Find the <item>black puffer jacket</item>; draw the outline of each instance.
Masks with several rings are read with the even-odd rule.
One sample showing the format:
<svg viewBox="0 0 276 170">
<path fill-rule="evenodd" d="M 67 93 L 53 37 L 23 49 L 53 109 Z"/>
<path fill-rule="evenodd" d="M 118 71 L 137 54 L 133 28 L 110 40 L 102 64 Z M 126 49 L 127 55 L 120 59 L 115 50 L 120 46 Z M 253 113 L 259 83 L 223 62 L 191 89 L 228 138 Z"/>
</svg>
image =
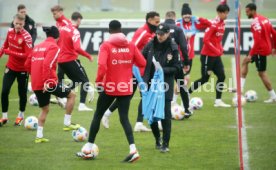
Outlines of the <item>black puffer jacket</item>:
<svg viewBox="0 0 276 170">
<path fill-rule="evenodd" d="M 168 84 L 169 88 L 169 89 L 165 94 L 165 99 L 168 100 L 172 100 L 174 85 L 174 74 L 181 70 L 181 64 L 179 58 L 178 46 L 176 45 L 174 41 L 172 41 L 170 37 L 164 42 L 163 43 L 159 43 L 156 36 L 155 36 L 153 40 L 152 40 L 144 47 L 143 52 L 142 52 L 147 62 L 143 78 L 146 83 L 149 84 L 154 75 L 155 69 L 153 62 L 153 56 L 155 57 L 156 61 L 158 61 L 162 67 L 162 68 L 164 72 L 164 82 Z"/>
</svg>

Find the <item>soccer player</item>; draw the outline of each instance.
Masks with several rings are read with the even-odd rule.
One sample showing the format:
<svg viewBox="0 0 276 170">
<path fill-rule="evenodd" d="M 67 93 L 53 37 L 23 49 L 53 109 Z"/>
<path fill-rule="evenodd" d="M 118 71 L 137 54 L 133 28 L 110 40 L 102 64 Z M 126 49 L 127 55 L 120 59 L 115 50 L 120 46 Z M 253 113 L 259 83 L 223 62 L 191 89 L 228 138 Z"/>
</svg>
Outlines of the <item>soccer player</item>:
<svg viewBox="0 0 276 170">
<path fill-rule="evenodd" d="M 25 66 L 31 74 L 31 80 L 32 88 L 37 98 L 41 112 L 38 119 L 38 125 L 36 138 L 34 143 L 40 143 L 47 142 L 50 140 L 43 137 L 43 127 L 45 123 L 47 115 L 49 111 L 50 95 L 53 94 L 59 97 L 67 97 L 66 111 L 64 118 L 64 126 L 63 130 L 67 131 L 70 130 L 78 129 L 81 125 L 71 123 L 71 114 L 74 106 L 75 98 L 75 93 L 69 88 L 65 87 L 58 81 L 56 73 L 56 65 L 60 50 L 57 44 L 57 41 L 59 37 L 59 32 L 56 26 L 50 27 L 43 27 L 43 31 L 46 33 L 47 39 L 40 44 L 36 45 L 28 57 L 26 61 Z"/>
<path fill-rule="evenodd" d="M 187 88 L 185 87 L 184 80 L 184 73 L 188 71 L 189 71 L 189 62 L 188 57 L 187 42 L 185 38 L 185 36 L 181 28 L 177 27 L 175 22 L 176 18 L 176 15 L 174 11 L 168 11 L 165 16 L 165 21 L 164 23 L 168 25 L 170 28 L 171 35 L 170 33 L 170 35 L 172 39 L 172 41 L 175 41 L 179 48 L 179 51 L 181 51 L 182 56 L 185 58 L 182 64 L 183 70 L 182 70 L 177 73 L 176 72 L 175 79 L 176 81 L 181 94 L 181 96 L 185 111 L 185 113 L 184 117 L 188 118 L 189 117 L 190 117 L 192 113 L 191 112 L 189 109 L 189 96 Z M 175 101 L 174 101 L 175 103 L 177 102 Z"/>
<path fill-rule="evenodd" d="M 82 55 L 88 59 L 92 62 L 93 61 L 93 57 L 81 48 L 80 38 L 80 34 L 78 30 L 72 25 L 71 21 L 66 18 L 63 14 L 63 7 L 57 5 L 53 7 L 52 6 L 51 11 L 55 20 L 57 21 L 56 24 L 60 32 L 60 38 L 58 44 L 61 50 L 58 59 L 58 64 L 59 66 L 73 83 L 70 88 L 73 89 L 79 84 L 80 84 L 81 95 L 80 99 L 80 103 L 78 109 L 80 111 L 90 111 L 94 110 L 85 105 L 86 98 L 87 96 L 87 92 L 93 90 L 89 84 L 89 80 L 84 68 L 81 64 L 78 59 L 78 54 Z"/>
<path fill-rule="evenodd" d="M 83 20 L 83 15 L 82 17 L 81 13 L 77 12 L 73 12 L 71 16 L 71 20 L 73 27 L 76 27 L 74 28 L 78 29 L 81 23 L 82 18 Z M 59 81 L 60 83 L 64 78 L 64 72 L 59 66 L 58 69 L 58 75 L 57 73 Z M 88 92 L 89 99 L 87 100 L 92 101 L 94 97 L 94 90 L 92 90 Z M 80 95 L 82 99 L 86 97 L 82 96 L 82 95 L 86 95 L 84 93 L 80 93 Z M 80 63 L 80 60 L 77 61 Z M 80 111 L 82 111 L 81 109 Z"/>
<path fill-rule="evenodd" d="M 115 99 L 117 100 L 120 119 L 122 125 L 129 144 L 130 151 L 128 156 L 124 160 L 124 162 L 132 162 L 136 160 L 140 157 L 137 149 L 134 142 L 134 138 L 131 125 L 128 118 L 128 113 L 131 99 L 133 91 L 132 86 L 133 81 L 132 78 L 132 68 L 134 64 L 139 67 L 143 67 L 146 65 L 146 61 L 138 49 L 133 43 L 129 42 L 126 37 L 121 31 L 121 23 L 116 20 L 112 20 L 109 24 L 109 28 L 110 36 L 100 47 L 98 59 L 98 69 L 97 73 L 96 84 L 99 90 L 99 97 L 97 103 L 97 107 L 93 119 L 91 123 L 88 142 L 84 145 L 82 150 L 89 151 L 91 150 L 100 127 L 100 123 L 103 116 L 105 112 Z M 85 158 L 90 158 L 93 156 L 90 154 L 86 154 L 82 152 L 78 152 L 77 156 Z"/>
<path fill-rule="evenodd" d="M 230 10 L 227 4 L 222 4 L 218 5 L 216 10 L 218 15 L 218 17 L 213 21 L 211 26 L 206 29 L 205 34 L 203 40 L 204 45 L 201 51 L 201 78 L 195 81 L 190 88 L 189 91 L 190 94 L 200 86 L 208 82 L 212 72 L 216 75 L 218 79 L 216 85 L 216 98 L 214 106 L 217 107 L 230 107 L 230 105 L 229 104 L 225 104 L 221 99 L 223 87 L 224 79 L 225 81 L 225 76 L 224 67 L 221 59 L 221 55 L 223 54 L 222 40 L 224 33 L 225 29 L 225 25 L 224 20 L 227 19 L 228 14 Z"/>
<path fill-rule="evenodd" d="M 160 24 L 157 29 L 156 34 L 153 40 L 152 40 L 145 46 L 143 50 L 143 54 L 147 61 L 146 69 L 143 78 L 144 82 L 149 85 L 154 74 L 155 70 L 154 64 L 153 60 L 159 62 L 163 70 L 164 74 L 164 82 L 169 88 L 165 92 L 165 106 L 164 108 L 165 118 L 161 120 L 162 125 L 163 129 L 163 136 L 161 139 L 160 132 L 158 126 L 158 122 L 153 122 L 151 125 L 152 132 L 155 138 L 156 144 L 156 149 L 160 149 L 161 152 L 169 152 L 169 146 L 171 131 L 171 102 L 173 95 L 175 74 L 182 70 L 181 63 L 180 65 L 178 47 L 176 43 L 171 39 L 170 34 L 170 27 L 165 24 Z"/>
<path fill-rule="evenodd" d="M 204 18 L 200 17 L 201 18 L 197 18 L 194 16 L 192 16 L 192 11 L 189 5 L 190 4 L 184 3 L 182 6 L 181 14 L 182 18 L 178 20 L 177 21 L 176 25 L 182 29 L 185 35 L 186 40 L 188 44 L 187 49 L 188 47 L 188 54 L 189 58 L 188 61 L 184 61 L 186 60 L 185 55 L 184 57 L 181 51 L 180 52 L 181 60 L 187 64 L 189 65 L 184 70 L 185 76 L 184 74 L 185 85 L 189 84 L 190 77 L 190 73 L 192 68 L 193 60 L 195 56 L 194 49 L 194 42 L 195 36 L 200 30 L 204 30 L 211 25 L 211 22 Z M 174 103 L 177 101 L 178 93 L 176 89 L 175 91 L 172 102 Z M 184 105 L 185 107 L 185 103 L 183 103 Z"/>
<path fill-rule="evenodd" d="M 20 126 L 23 120 L 26 106 L 27 97 L 28 74 L 24 64 L 28 55 L 32 49 L 32 39 L 29 33 L 24 29 L 25 17 L 20 14 L 16 14 L 13 21 L 14 27 L 9 29 L 3 46 L 0 50 L 0 58 L 4 54 L 8 55 L 8 60 L 4 74 L 3 79 L 1 98 L 2 110 L 2 119 L 0 119 L 0 125 L 6 124 L 8 120 L 9 96 L 10 90 L 16 78 L 18 83 L 19 105 L 19 112 L 14 124 Z"/>
<path fill-rule="evenodd" d="M 19 4 L 21 5 L 18 5 L 17 9 L 17 13 L 22 15 L 25 16 L 25 20 L 24 29 L 31 35 L 32 39 L 33 43 L 32 41 L 33 47 L 37 36 L 37 31 L 35 22 L 32 18 L 27 15 L 27 10 L 25 5 L 23 4 Z M 11 26 L 13 29 L 14 27 L 14 25 L 12 21 Z"/>
<path fill-rule="evenodd" d="M 146 23 L 141 27 L 136 30 L 132 39 L 132 41 L 141 52 L 142 50 L 147 43 L 154 37 L 156 29 L 160 22 L 160 14 L 154 11 L 151 11 L 146 14 Z M 152 131 L 144 125 L 143 124 L 142 106 L 140 101 L 138 109 L 138 113 L 136 123 L 134 129 L 135 132 L 145 132 Z M 103 125 L 105 128 L 109 128 L 109 117 L 112 113 L 118 106 L 117 102 L 115 101 L 106 111 L 103 117 L 102 121 Z M 133 95 L 134 95 L 137 87 L 137 82 L 134 82 L 134 91 Z M 140 70 L 141 74 L 143 75 L 144 70 Z"/>
<path fill-rule="evenodd" d="M 251 61 L 252 64 L 254 61 L 258 72 L 258 74 L 266 88 L 269 93 L 270 97 L 269 99 L 264 101 L 266 103 L 271 103 L 276 102 L 276 95 L 266 71 L 267 63 L 267 56 L 271 54 L 275 54 L 276 44 L 276 32 L 273 27 L 269 19 L 259 14 L 257 14 L 257 8 L 255 4 L 254 3 L 250 3 L 246 6 L 245 11 L 247 16 L 254 19 L 251 25 L 251 31 L 253 35 L 254 42 L 253 46 L 250 51 L 248 56 L 245 57 L 242 63 L 241 74 L 241 87 L 243 90 L 245 83 L 246 77 L 248 73 L 248 65 Z"/>
</svg>

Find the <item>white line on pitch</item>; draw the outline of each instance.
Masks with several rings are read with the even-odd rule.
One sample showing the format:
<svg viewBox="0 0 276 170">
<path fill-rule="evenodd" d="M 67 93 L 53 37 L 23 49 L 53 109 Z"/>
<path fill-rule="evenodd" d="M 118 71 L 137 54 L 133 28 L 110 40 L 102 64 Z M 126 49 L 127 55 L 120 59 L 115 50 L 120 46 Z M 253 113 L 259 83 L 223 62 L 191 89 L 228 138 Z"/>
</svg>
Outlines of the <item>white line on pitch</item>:
<svg viewBox="0 0 276 170">
<path fill-rule="evenodd" d="M 247 140 L 247 136 L 245 122 L 245 113 L 242 107 L 242 126 L 241 130 L 242 136 L 241 134 L 242 142 L 242 154 L 243 158 L 244 170 L 250 170 L 249 163 L 249 153 Z M 235 88 L 237 87 L 236 74 L 236 67 L 235 58 L 233 57 L 231 58 L 232 64 L 232 73 L 234 86 Z M 238 127 L 238 107 L 236 110 L 236 115 L 237 125 Z"/>
</svg>

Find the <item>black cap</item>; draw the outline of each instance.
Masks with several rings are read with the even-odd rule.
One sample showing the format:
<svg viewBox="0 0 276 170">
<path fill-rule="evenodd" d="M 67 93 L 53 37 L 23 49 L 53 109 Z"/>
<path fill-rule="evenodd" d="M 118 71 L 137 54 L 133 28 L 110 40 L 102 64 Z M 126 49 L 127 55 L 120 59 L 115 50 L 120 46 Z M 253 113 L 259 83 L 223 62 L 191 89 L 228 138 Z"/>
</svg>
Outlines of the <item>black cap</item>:
<svg viewBox="0 0 276 170">
<path fill-rule="evenodd" d="M 191 8 L 190 8 L 188 3 L 184 3 L 182 7 L 181 15 L 188 15 L 186 14 L 192 15 L 192 13 Z"/>
<path fill-rule="evenodd" d="M 157 27 L 156 34 L 163 34 L 171 32 L 170 31 L 170 27 L 166 24 L 163 23 L 161 24 Z"/>
<path fill-rule="evenodd" d="M 54 26 L 48 27 L 44 26 L 43 28 L 42 26 L 43 31 L 45 32 L 47 37 L 53 37 L 55 39 L 59 38 L 59 32 L 58 28 Z"/>
</svg>

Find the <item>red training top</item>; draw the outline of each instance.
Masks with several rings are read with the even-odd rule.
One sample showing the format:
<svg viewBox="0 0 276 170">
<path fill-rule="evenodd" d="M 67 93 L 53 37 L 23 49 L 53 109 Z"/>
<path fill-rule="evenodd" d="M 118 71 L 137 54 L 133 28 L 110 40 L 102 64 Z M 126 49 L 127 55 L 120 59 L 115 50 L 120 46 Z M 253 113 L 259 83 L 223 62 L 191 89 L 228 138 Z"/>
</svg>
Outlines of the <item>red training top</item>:
<svg viewBox="0 0 276 170">
<path fill-rule="evenodd" d="M 96 84 L 103 87 L 106 94 L 114 96 L 119 96 L 130 95 L 133 93 L 132 84 L 133 84 L 132 77 L 132 67 L 135 63 L 136 66 L 144 68 L 146 65 L 146 61 L 141 53 L 136 46 L 132 43 L 128 42 L 124 34 L 120 33 L 110 34 L 110 38 L 101 44 L 98 59 L 98 68 L 96 80 Z"/>
</svg>

